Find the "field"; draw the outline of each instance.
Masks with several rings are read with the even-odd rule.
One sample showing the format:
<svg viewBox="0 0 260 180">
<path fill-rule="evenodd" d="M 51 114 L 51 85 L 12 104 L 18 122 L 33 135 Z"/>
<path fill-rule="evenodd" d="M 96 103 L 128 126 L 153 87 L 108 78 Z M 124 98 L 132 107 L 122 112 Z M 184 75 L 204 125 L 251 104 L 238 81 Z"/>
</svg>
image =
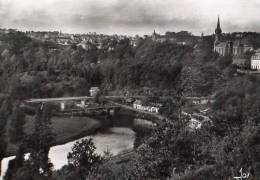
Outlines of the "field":
<svg viewBox="0 0 260 180">
<path fill-rule="evenodd" d="M 94 132 L 98 129 L 102 127 L 105 123 L 101 123 L 101 120 L 97 120 L 89 117 L 52 117 L 52 124 L 53 132 L 55 133 L 56 137 L 56 141 L 55 145 L 62 144 L 63 144 L 70 141 L 84 136 Z M 34 117 L 32 116 L 26 116 L 26 123 L 24 126 L 25 132 L 28 134 L 32 133 L 34 128 Z M 14 155 L 16 151 L 17 147 L 17 145 L 15 144 L 9 143 L 7 150 L 7 155 Z M 7 140 L 8 138 L 8 132 L 7 130 Z M 10 124 L 7 125 L 10 126 Z"/>
</svg>

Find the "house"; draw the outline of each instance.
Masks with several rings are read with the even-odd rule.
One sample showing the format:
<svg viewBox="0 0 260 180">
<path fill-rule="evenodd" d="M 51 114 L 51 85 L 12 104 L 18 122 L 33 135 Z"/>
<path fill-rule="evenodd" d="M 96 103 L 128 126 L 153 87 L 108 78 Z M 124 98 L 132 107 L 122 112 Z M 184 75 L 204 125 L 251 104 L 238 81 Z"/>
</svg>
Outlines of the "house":
<svg viewBox="0 0 260 180">
<path fill-rule="evenodd" d="M 233 55 L 235 56 L 239 56 L 244 55 L 244 54 L 253 50 L 253 46 L 251 44 L 244 42 L 241 41 L 243 40 L 238 40 L 234 42 L 233 45 Z"/>
<path fill-rule="evenodd" d="M 236 65 L 240 68 L 249 68 L 250 66 L 250 56 L 246 55 L 242 55 L 238 56 L 233 56 L 232 60 L 232 64 Z"/>
<path fill-rule="evenodd" d="M 191 47 L 195 45 L 197 41 L 197 38 L 195 37 L 190 33 L 186 31 L 182 31 L 177 33 L 171 34 L 170 33 L 163 35 L 161 35 L 155 32 L 155 29 L 151 36 L 151 39 L 156 42 L 161 43 L 167 42 L 183 46 L 186 45 L 191 46 Z"/>
<path fill-rule="evenodd" d="M 93 45 L 89 42 L 82 42 L 80 43 L 77 44 L 78 48 L 79 46 L 86 50 L 90 50 L 91 49 Z"/>
<path fill-rule="evenodd" d="M 151 104 L 150 112 L 160 113 L 159 112 L 159 111 L 162 107 L 163 105 L 160 103 L 151 103 L 150 106 Z"/>
<path fill-rule="evenodd" d="M 251 53 L 253 49 L 252 45 L 251 45 L 248 43 L 244 42 L 243 43 L 241 39 L 236 41 L 233 43 L 233 47 L 232 56 L 233 54 L 232 60 L 232 64 L 234 64 L 241 68 L 249 68 L 250 66 Z"/>
<path fill-rule="evenodd" d="M 186 99 L 190 99 L 193 104 L 198 105 L 204 105 L 212 103 L 214 103 L 215 100 L 213 98 L 207 97 L 196 97 L 192 98 L 188 98 Z"/>
<path fill-rule="evenodd" d="M 159 113 L 159 111 L 162 106 L 162 104 L 158 103 L 151 103 L 148 105 L 144 105 L 141 100 L 136 100 L 135 102 L 134 100 L 133 107 L 133 108 L 144 111 L 147 111 L 153 113 Z"/>
<path fill-rule="evenodd" d="M 191 119 L 189 122 L 189 127 L 192 129 L 200 129 L 202 125 L 202 124 L 199 120 L 192 118 Z"/>
<path fill-rule="evenodd" d="M 136 100 L 135 102 L 134 100 L 133 107 L 134 108 L 140 110 L 144 110 L 143 106 L 142 105 L 142 101 L 140 100 Z"/>
<path fill-rule="evenodd" d="M 155 30 L 154 31 L 151 37 L 153 41 L 154 41 L 162 43 L 168 40 L 167 39 L 165 36 L 164 36 L 156 33 Z"/>
<path fill-rule="evenodd" d="M 242 41 L 235 41 L 233 45 L 233 55 L 240 55 L 244 54 L 244 45 L 240 42 Z"/>
<path fill-rule="evenodd" d="M 254 49 L 252 45 L 250 44 L 244 44 L 244 52 L 247 52 L 255 50 Z"/>
<path fill-rule="evenodd" d="M 260 50 L 258 50 L 252 55 L 251 60 L 251 69 L 256 70 L 260 70 Z"/>
<path fill-rule="evenodd" d="M 75 106 L 78 107 L 82 108 L 87 107 L 89 106 L 85 104 L 85 100 L 81 100 L 81 102 L 79 103 L 75 103 Z"/>
<path fill-rule="evenodd" d="M 93 97 L 97 95 L 100 91 L 99 87 L 91 87 L 89 91 L 90 92 L 90 96 Z"/>
<path fill-rule="evenodd" d="M 187 44 L 185 41 L 181 41 L 176 43 L 179 45 L 183 45 L 183 46 Z"/>
<path fill-rule="evenodd" d="M 159 109 L 161 108 L 157 107 L 152 107 L 148 110 L 151 112 L 155 113 L 159 113 Z"/>
</svg>

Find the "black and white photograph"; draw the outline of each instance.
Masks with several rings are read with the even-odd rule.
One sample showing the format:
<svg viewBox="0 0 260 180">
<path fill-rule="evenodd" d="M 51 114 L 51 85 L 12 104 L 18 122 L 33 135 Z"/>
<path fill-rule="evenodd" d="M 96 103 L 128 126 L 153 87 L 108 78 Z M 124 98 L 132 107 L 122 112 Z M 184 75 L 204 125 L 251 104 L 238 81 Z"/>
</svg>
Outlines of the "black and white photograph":
<svg viewBox="0 0 260 180">
<path fill-rule="evenodd" d="M 0 180 L 260 180 L 260 0 L 0 0 Z"/>
</svg>

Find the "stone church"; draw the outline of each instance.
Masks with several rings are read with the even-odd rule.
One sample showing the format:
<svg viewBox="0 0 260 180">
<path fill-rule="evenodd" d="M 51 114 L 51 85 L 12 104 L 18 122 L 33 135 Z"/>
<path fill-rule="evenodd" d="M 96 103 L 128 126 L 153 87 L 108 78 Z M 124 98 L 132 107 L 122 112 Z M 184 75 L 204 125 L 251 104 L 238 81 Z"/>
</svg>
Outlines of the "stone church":
<svg viewBox="0 0 260 180">
<path fill-rule="evenodd" d="M 220 20 L 218 16 L 217 28 L 216 26 L 215 33 L 214 50 L 217 53 L 222 56 L 232 55 L 230 54 L 232 54 L 233 46 L 233 42 L 229 41 L 222 41 L 222 30 L 220 26 Z"/>
<path fill-rule="evenodd" d="M 235 39 L 237 40 L 231 41 L 224 40 L 224 38 L 222 34 L 222 30 L 220 24 L 220 20 L 218 16 L 217 26 L 215 30 L 215 31 L 214 52 L 218 53 L 221 56 L 232 56 L 232 63 L 235 64 L 240 67 L 245 67 L 249 65 L 250 63 L 250 53 L 253 49 L 252 45 L 249 44 L 251 43 L 248 43 L 241 37 Z"/>
<path fill-rule="evenodd" d="M 215 52 L 222 56 L 231 55 L 235 56 L 240 55 L 242 55 L 247 52 L 253 50 L 253 46 L 249 44 L 242 41 L 244 40 L 241 38 L 234 41 L 223 41 L 223 39 L 222 30 L 220 24 L 220 20 L 218 16 L 217 26 L 215 30 L 215 34 L 214 49 Z"/>
</svg>

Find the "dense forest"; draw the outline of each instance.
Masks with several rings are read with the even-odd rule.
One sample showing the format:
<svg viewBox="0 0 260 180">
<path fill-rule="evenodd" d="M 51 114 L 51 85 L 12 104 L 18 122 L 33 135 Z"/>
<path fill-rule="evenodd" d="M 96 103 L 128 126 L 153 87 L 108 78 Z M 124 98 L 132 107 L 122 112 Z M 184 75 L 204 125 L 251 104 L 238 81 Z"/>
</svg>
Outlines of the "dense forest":
<svg viewBox="0 0 260 180">
<path fill-rule="evenodd" d="M 94 86 L 100 86 L 105 91 L 113 91 L 126 89 L 135 93 L 143 93 L 133 91 L 145 87 L 160 89 L 170 89 L 174 87 L 175 81 L 183 66 L 192 67 L 190 74 L 193 77 L 194 93 L 200 93 L 200 95 L 209 95 L 216 86 L 214 81 L 220 78 L 223 69 L 228 69 L 231 60 L 219 58 L 209 50 L 212 43 L 212 38 L 206 38 L 202 40 L 194 47 L 173 44 L 169 42 L 161 43 L 157 43 L 148 38 L 144 39 L 140 39 L 136 47 L 131 47 L 129 39 L 123 39 L 116 43 L 113 51 L 106 51 L 103 49 L 97 49 L 95 46 L 87 51 L 75 45 L 67 46 L 61 46 L 48 42 L 43 42 L 32 40 L 22 33 L 6 34 L 2 38 L 3 44 L 1 47 L 0 67 L 1 79 L 1 84 L 5 85 L 1 88 L 1 92 L 7 94 L 15 93 L 19 88 L 19 98 L 38 97 L 54 97 L 70 95 L 87 95 L 89 87 Z"/>
<path fill-rule="evenodd" d="M 200 37 L 195 47 L 179 45 L 168 42 L 161 43 L 155 42 L 148 38 L 140 39 L 136 47 L 131 46 L 129 39 L 124 39 L 114 43 L 114 51 L 107 51 L 93 46 L 89 51 L 75 45 L 67 46 L 62 46 L 48 42 L 43 42 L 30 39 L 20 32 L 3 35 L 0 38 L 3 43 L 0 47 L 0 80 L 1 86 L 0 93 L 0 158 L 5 157 L 6 143 L 6 124 L 12 120 L 12 126 L 22 139 L 13 136 L 12 141 L 24 142 L 20 147 L 15 160 L 5 179 L 20 179 L 22 175 L 24 180 L 52 179 L 56 180 L 95 179 L 178 179 L 182 180 L 205 179 L 233 179 L 241 168 L 250 173 L 249 179 L 260 179 L 260 126 L 259 122 L 260 88 L 260 80 L 258 76 L 241 74 L 237 73 L 231 57 L 220 57 L 212 51 L 213 36 Z M 88 89 L 93 86 L 99 86 L 104 94 L 111 94 L 124 95 L 128 92 L 133 95 L 147 95 L 145 89 L 150 89 L 148 96 L 172 96 L 166 121 L 143 139 L 141 144 L 135 148 L 135 154 L 131 161 L 124 166 L 113 169 L 114 165 L 109 162 L 109 151 L 104 158 L 94 153 L 95 146 L 91 140 L 76 143 L 74 150 L 68 155 L 69 163 L 60 170 L 51 172 L 51 163 L 46 156 L 54 137 L 50 129 L 51 107 L 38 109 L 35 116 L 34 134 L 25 138 L 22 130 L 24 115 L 18 108 L 19 102 L 27 98 L 46 97 L 55 97 L 83 95 L 88 95 Z M 192 131 L 187 129 L 187 117 L 177 116 L 181 104 L 179 94 L 187 96 L 215 96 L 215 101 L 212 105 L 210 113 L 212 124 L 205 125 L 200 130 Z M 24 146 L 30 149 L 31 155 L 28 161 L 23 159 Z M 258 46 L 257 41 L 254 46 Z"/>
</svg>

